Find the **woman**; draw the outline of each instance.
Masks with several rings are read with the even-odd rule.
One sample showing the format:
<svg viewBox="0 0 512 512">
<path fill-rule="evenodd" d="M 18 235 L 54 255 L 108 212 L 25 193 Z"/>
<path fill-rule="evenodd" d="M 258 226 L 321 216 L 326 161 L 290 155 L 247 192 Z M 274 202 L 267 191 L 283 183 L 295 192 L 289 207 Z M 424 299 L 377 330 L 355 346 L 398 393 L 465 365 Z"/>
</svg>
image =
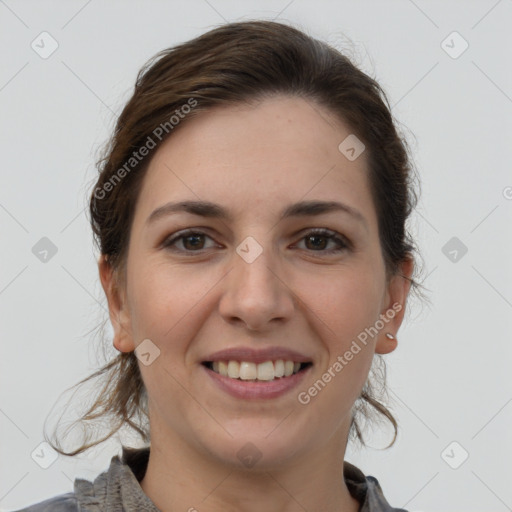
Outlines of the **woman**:
<svg viewBox="0 0 512 512">
<path fill-rule="evenodd" d="M 360 419 L 371 420 L 370 407 L 390 420 L 397 432 L 396 420 L 373 393 L 371 369 L 396 348 L 409 290 L 419 288 L 414 278 L 414 245 L 404 227 L 416 201 L 405 140 L 398 135 L 381 87 L 334 49 L 289 26 L 273 22 L 259 21 L 224 25 L 186 43 L 160 53 L 140 71 L 133 96 L 121 113 L 90 199 L 91 224 L 100 248 L 99 273 L 107 299 L 118 357 L 91 377 L 106 374 L 107 383 L 83 420 L 110 415 L 113 435 L 125 423 L 139 432 L 148 446 L 142 450 L 127 447 L 93 483 L 77 478 L 73 491 L 23 509 L 27 511 L 59 510 L 242 511 L 401 511 L 389 505 L 377 480 L 343 460 L 348 441 L 354 437 L 364 443 Z M 74 456 L 106 438 L 67 452 L 54 445 L 58 452 Z"/>
</svg>

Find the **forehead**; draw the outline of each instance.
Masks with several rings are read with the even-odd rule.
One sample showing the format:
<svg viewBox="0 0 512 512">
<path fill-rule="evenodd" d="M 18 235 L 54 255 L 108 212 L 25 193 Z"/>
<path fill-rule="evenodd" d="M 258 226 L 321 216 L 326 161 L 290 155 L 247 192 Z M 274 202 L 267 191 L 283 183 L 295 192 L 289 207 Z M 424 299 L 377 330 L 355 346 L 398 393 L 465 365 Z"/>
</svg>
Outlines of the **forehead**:
<svg viewBox="0 0 512 512">
<path fill-rule="evenodd" d="M 137 215 L 149 215 L 152 210 L 171 200 L 200 199 L 222 204 L 239 218 L 250 215 L 277 215 L 285 205 L 302 200 L 321 200 L 341 201 L 363 212 L 370 225 L 375 223 L 375 214 L 368 185 L 367 161 L 365 152 L 351 162 L 339 149 L 339 145 L 351 134 L 350 128 L 311 100 L 289 97 L 273 97 L 248 106 L 233 105 L 214 108 L 189 119 L 158 148 L 148 168 L 138 202 Z"/>
</svg>

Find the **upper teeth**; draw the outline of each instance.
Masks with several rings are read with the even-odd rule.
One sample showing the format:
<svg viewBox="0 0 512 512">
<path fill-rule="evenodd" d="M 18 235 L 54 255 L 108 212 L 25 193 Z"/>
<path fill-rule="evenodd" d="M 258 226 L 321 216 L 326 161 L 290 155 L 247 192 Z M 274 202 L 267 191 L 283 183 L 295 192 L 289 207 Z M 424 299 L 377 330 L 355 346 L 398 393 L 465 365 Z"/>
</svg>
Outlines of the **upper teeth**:
<svg viewBox="0 0 512 512">
<path fill-rule="evenodd" d="M 231 361 L 214 361 L 212 364 L 213 371 L 227 377 L 235 379 L 250 380 L 262 380 L 267 381 L 272 380 L 277 377 L 287 377 L 295 373 L 300 369 L 301 363 L 286 360 L 266 361 L 262 363 L 258 364 L 252 362 L 229 360 Z"/>
</svg>

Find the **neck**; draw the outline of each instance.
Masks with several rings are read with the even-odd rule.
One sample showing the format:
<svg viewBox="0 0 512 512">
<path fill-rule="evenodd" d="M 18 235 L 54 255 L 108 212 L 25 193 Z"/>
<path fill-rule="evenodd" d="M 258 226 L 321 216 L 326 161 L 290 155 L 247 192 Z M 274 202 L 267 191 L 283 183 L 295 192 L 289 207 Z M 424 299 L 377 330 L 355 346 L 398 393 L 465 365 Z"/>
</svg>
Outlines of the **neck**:
<svg viewBox="0 0 512 512">
<path fill-rule="evenodd" d="M 327 512 L 357 512 L 361 504 L 351 496 L 343 477 L 343 464 L 348 428 L 344 428 L 339 436 L 335 436 L 314 453 L 308 453 L 292 460 L 285 466 L 257 470 L 257 466 L 245 470 L 201 452 L 175 433 L 151 423 L 151 448 L 147 470 L 140 484 L 144 492 L 162 512 L 186 511 L 191 512 L 240 512 L 255 512 L 265 510 L 272 512 L 303 512 L 307 510 L 321 510 Z"/>
</svg>

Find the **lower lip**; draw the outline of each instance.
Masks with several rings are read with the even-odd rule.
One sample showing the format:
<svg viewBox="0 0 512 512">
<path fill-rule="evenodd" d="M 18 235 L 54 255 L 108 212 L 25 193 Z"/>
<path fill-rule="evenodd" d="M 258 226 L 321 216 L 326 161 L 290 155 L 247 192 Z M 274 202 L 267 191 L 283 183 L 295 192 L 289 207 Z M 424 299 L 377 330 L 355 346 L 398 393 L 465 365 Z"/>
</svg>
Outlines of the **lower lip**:
<svg viewBox="0 0 512 512">
<path fill-rule="evenodd" d="M 247 381 L 226 377 L 211 370 L 203 365 L 200 366 L 220 388 L 232 396 L 243 399 L 267 399 L 276 398 L 285 394 L 298 386 L 312 367 L 311 365 L 299 372 L 288 377 L 279 378 L 271 381 Z"/>
</svg>

